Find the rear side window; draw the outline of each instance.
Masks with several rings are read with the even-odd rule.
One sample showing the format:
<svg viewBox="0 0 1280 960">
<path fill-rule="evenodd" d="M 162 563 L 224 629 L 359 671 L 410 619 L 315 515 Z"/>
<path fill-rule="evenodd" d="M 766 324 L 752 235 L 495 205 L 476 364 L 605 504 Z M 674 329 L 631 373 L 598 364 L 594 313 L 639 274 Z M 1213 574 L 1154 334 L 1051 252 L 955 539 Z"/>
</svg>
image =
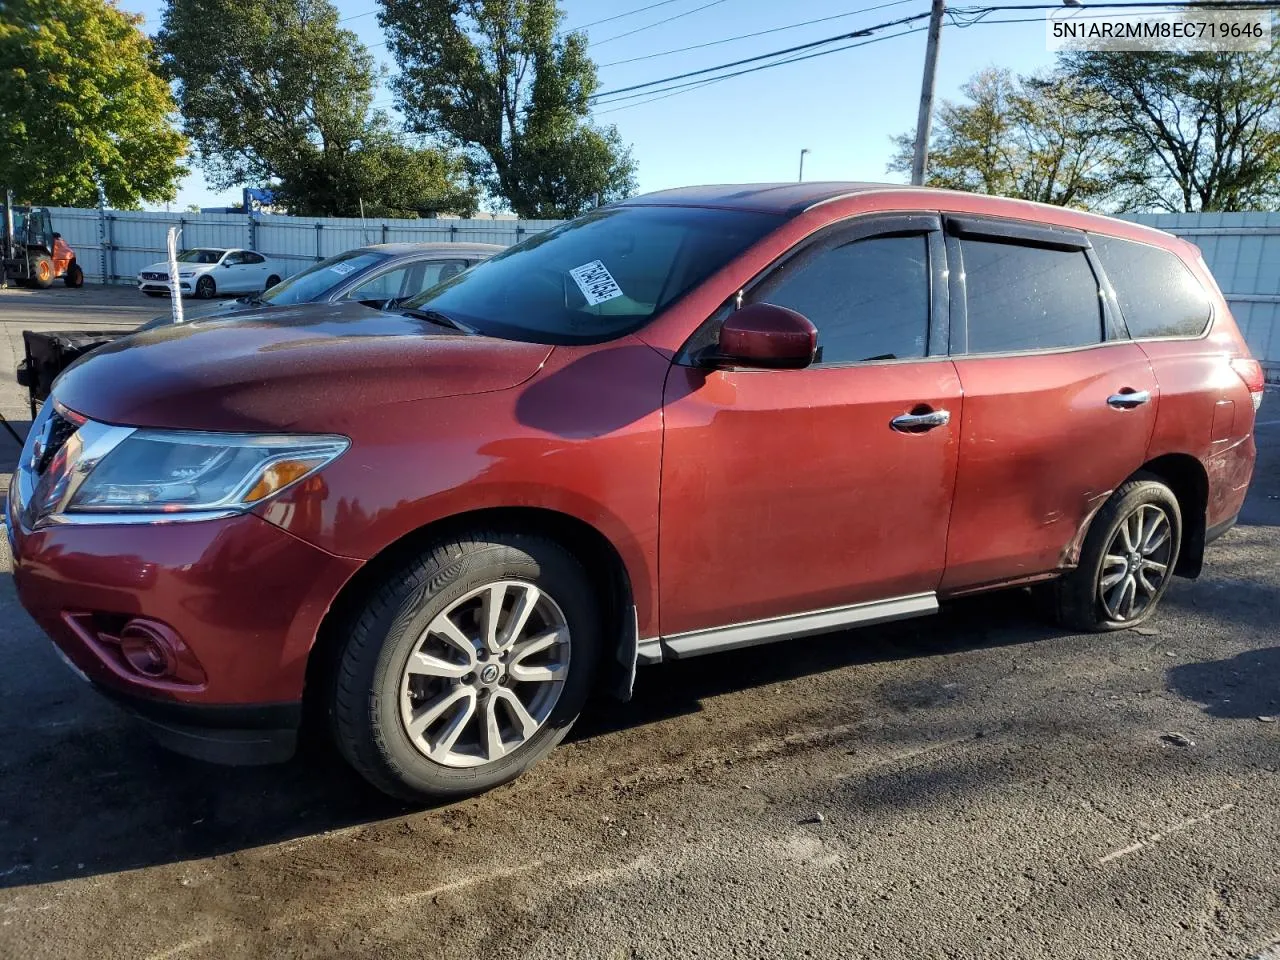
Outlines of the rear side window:
<svg viewBox="0 0 1280 960">
<path fill-rule="evenodd" d="M 1135 338 L 1166 337 L 1196 337 L 1205 331 L 1212 309 L 1205 291 L 1185 264 L 1174 253 L 1159 247 L 1121 239 L 1093 236 L 1092 243 L 1114 290 L 1130 335 Z"/>
<path fill-rule="evenodd" d="M 929 321 L 929 258 L 925 235 L 876 237 L 849 243 L 803 258 L 794 268 L 789 264 L 780 268 L 781 281 L 768 284 L 762 300 L 798 311 L 809 319 L 818 330 L 818 362 L 831 363 L 918 358 L 925 356 Z"/>
<path fill-rule="evenodd" d="M 1102 310 L 1097 281 L 1082 250 L 1061 250 L 1009 242 L 965 239 L 960 240 L 967 296 L 968 353 L 983 353 L 1056 349 L 1096 344 L 1102 341 Z"/>
</svg>

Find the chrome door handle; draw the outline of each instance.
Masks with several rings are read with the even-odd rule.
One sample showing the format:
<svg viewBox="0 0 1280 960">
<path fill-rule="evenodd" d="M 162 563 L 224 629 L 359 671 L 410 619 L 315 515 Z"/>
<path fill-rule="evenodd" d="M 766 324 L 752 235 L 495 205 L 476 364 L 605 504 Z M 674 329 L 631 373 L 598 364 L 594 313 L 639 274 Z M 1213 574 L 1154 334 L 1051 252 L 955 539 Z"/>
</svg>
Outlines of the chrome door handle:
<svg viewBox="0 0 1280 960">
<path fill-rule="evenodd" d="M 912 432 L 932 429 L 949 423 L 952 414 L 947 410 L 939 410 L 921 414 L 906 414 L 893 418 L 890 422 L 891 427 L 895 430 L 902 432 Z"/>
<path fill-rule="evenodd" d="M 1116 409 L 1132 409 L 1149 402 L 1151 398 L 1150 392 L 1146 390 L 1114 394 L 1107 399 L 1108 405 Z"/>
</svg>

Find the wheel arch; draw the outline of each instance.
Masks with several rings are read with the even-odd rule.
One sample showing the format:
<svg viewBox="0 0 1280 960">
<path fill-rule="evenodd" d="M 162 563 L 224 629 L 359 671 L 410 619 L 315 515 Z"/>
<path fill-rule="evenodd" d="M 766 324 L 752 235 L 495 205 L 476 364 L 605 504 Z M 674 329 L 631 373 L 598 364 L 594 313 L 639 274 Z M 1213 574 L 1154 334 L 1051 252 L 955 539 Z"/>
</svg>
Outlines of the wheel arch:
<svg viewBox="0 0 1280 960">
<path fill-rule="evenodd" d="M 1209 483 L 1207 471 L 1198 459 L 1188 454 L 1170 453 L 1155 458 L 1144 464 L 1134 476 L 1148 476 L 1159 480 L 1169 487 L 1177 499 L 1182 517 L 1183 536 L 1179 554 L 1174 570 L 1176 575 L 1191 578 L 1197 577 L 1202 569 L 1205 549 Z"/>
<path fill-rule="evenodd" d="M 477 509 L 444 517 L 409 532 L 374 555 L 350 578 L 336 596 L 321 623 L 308 658 L 303 697 L 309 711 L 322 706 L 325 697 L 314 694 L 327 690 L 347 626 L 360 611 L 362 602 L 387 573 L 407 563 L 433 543 L 479 530 L 498 530 L 539 535 L 560 543 L 578 558 L 600 596 L 606 598 L 604 633 L 613 656 L 602 657 L 601 675 L 596 683 L 620 699 L 629 699 L 634 676 L 638 639 L 631 577 L 619 551 L 611 541 L 594 526 L 569 514 L 543 507 L 498 507 Z"/>
</svg>

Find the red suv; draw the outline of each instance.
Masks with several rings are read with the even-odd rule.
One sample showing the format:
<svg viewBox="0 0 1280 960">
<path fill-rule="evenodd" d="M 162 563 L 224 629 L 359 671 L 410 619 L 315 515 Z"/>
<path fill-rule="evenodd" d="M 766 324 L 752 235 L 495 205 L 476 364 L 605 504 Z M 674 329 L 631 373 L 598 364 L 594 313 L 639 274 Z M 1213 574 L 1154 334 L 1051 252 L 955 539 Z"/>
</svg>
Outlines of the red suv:
<svg viewBox="0 0 1280 960">
<path fill-rule="evenodd" d="M 1174 573 L 1196 576 L 1207 544 L 1235 521 L 1254 467 L 1253 423 L 1264 381 L 1196 248 L 1174 237 L 1126 222 L 1030 203 L 895 186 L 796 184 L 692 188 L 650 195 L 597 210 L 518 245 L 386 313 L 321 303 L 143 333 L 101 349 L 63 374 L 34 425 L 7 500 L 15 579 L 24 605 L 80 673 L 151 722 L 163 742 L 198 757 L 236 762 L 281 760 L 293 751 L 304 699 L 323 707 L 343 755 L 377 787 L 408 799 L 473 792 L 509 780 L 554 748 L 596 687 L 628 696 L 638 665 L 932 612 L 949 596 L 1045 581 L 1064 623 L 1080 631 L 1126 628 L 1150 617 Z"/>
</svg>

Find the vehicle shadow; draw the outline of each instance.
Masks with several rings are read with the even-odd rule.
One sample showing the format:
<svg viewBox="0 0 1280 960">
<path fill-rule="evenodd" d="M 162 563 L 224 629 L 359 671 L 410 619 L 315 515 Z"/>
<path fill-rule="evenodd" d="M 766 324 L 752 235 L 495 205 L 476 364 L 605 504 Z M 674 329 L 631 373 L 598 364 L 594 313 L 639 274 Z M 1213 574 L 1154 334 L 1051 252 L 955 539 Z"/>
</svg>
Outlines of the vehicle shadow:
<svg viewBox="0 0 1280 960">
<path fill-rule="evenodd" d="M 0 888 L 25 886 L 213 856 L 407 814 L 416 808 L 386 798 L 365 784 L 311 729 L 299 756 L 287 764 L 260 768 L 221 768 L 175 756 L 155 746 L 143 730 L 91 691 L 56 676 L 63 666 L 53 661 L 44 689 L 35 690 L 21 715 L 13 707 L 0 715 Z M 630 703 L 602 701 L 591 704 L 571 737 L 578 742 L 696 712 L 706 698 L 863 663 L 933 656 L 968 648 L 1033 642 L 1059 633 L 1036 618 L 1025 595 L 1013 593 L 999 599 L 959 603 L 938 617 L 884 626 L 647 668 Z M 9 650 L 0 638 L 0 663 L 21 656 L 52 662 L 51 651 Z M 26 719 L 44 698 L 53 703 L 53 723 Z M 0 577 L 0 595 L 12 593 L 6 577 Z"/>
<path fill-rule="evenodd" d="M 6 418 L 5 423 L 0 423 L 0 474 L 7 474 L 12 472 L 16 467 L 23 445 L 16 439 L 20 437 L 24 440 L 30 427 L 30 421 L 26 419 L 20 419 Z M 13 433 L 5 429 L 6 423 Z"/>
<path fill-rule="evenodd" d="M 1167 671 L 1167 685 L 1170 690 L 1199 704 L 1210 717 L 1229 719 L 1253 719 L 1280 715 L 1280 690 L 1274 682 L 1280 674 L 1280 646 L 1247 651 L 1227 659 L 1181 664 Z"/>
</svg>

